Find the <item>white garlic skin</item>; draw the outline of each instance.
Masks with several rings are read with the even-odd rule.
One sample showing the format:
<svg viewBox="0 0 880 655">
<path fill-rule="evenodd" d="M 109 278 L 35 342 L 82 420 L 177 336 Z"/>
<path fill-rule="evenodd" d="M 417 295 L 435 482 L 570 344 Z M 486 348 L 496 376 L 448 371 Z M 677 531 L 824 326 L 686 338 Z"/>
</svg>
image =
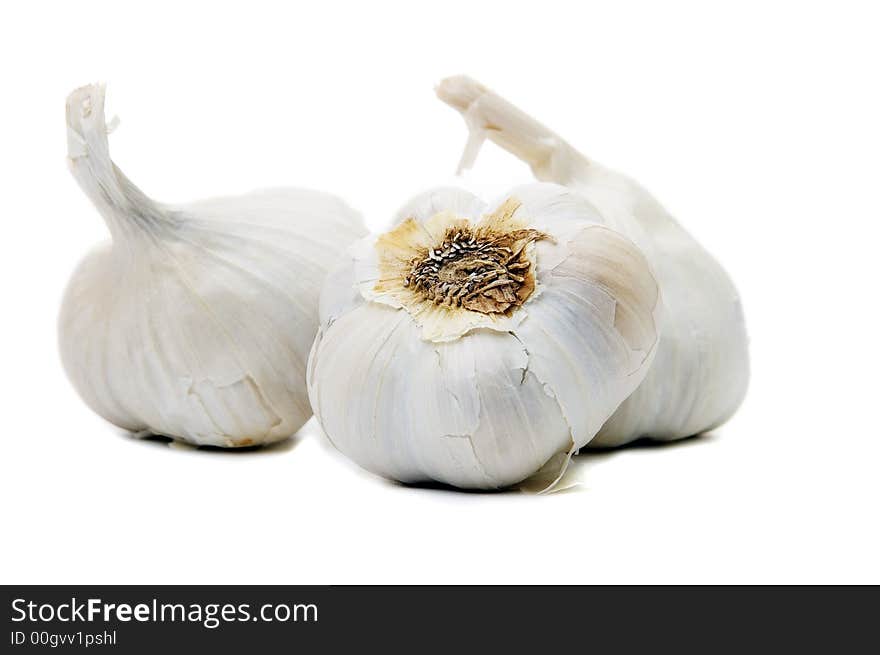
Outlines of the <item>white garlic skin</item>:
<svg viewBox="0 0 880 655">
<path fill-rule="evenodd" d="M 664 307 L 657 353 L 646 378 L 603 427 L 589 447 L 618 446 L 643 437 L 661 441 L 670 441 L 710 431 L 727 421 L 742 404 L 748 387 L 749 373 L 748 339 L 742 303 L 731 278 L 715 259 L 643 188 L 629 178 L 591 163 L 588 173 L 571 186 L 585 195 L 615 227 L 637 243 L 651 263 L 654 273 L 661 285 Z"/>
<path fill-rule="evenodd" d="M 743 402 L 748 384 L 749 372 L 748 340 L 740 297 L 731 279 L 715 259 L 639 184 L 588 159 L 553 132 L 487 88 L 467 77 L 454 77 L 443 81 L 437 88 L 438 96 L 463 114 L 471 134 L 462 159 L 462 168 L 471 165 L 486 137 L 527 163 L 537 179 L 566 186 L 592 203 L 607 224 L 630 238 L 646 255 L 661 287 L 664 308 L 658 350 L 645 379 L 589 444 L 590 448 L 620 445 L 643 437 L 658 440 L 673 440 L 705 432 L 725 422 Z"/>
<path fill-rule="evenodd" d="M 317 303 L 320 286 L 330 264 L 347 244 L 366 232 L 359 215 L 334 196 L 309 190 L 277 189 L 180 205 L 163 205 L 144 196 L 110 160 L 103 108 L 104 88 L 96 85 L 76 90 L 68 99 L 69 165 L 74 177 L 104 217 L 113 239 L 98 246 L 81 261 L 68 284 L 59 316 L 59 342 L 62 361 L 70 381 L 88 406 L 108 421 L 126 430 L 164 435 L 200 446 L 239 447 L 272 443 L 296 432 L 311 415 L 305 382 L 307 356 L 317 328 Z"/>
<path fill-rule="evenodd" d="M 407 483 L 434 481 L 463 488 L 498 490 L 539 474 L 546 479 L 538 488 L 550 486 L 564 470 L 572 452 L 586 444 L 645 376 L 656 349 L 659 290 L 645 258 L 629 240 L 607 227 L 589 203 L 557 185 L 533 184 L 512 189 L 506 196 L 522 202 L 516 214 L 549 237 L 534 243 L 538 285 L 530 297 L 509 316 L 501 315 L 487 324 L 485 317 L 476 317 L 470 327 L 451 317 L 447 334 L 405 304 L 376 292 L 376 282 L 384 279 L 376 263 L 382 237 L 368 237 L 351 247 L 340 268 L 328 276 L 320 299 L 320 329 L 309 361 L 309 392 L 315 414 L 332 444 L 360 466 L 379 475 Z M 444 188 L 427 191 L 406 204 L 398 216 L 397 227 L 414 218 L 426 230 L 446 212 L 476 220 L 502 203 L 486 203 L 463 189 Z"/>
</svg>

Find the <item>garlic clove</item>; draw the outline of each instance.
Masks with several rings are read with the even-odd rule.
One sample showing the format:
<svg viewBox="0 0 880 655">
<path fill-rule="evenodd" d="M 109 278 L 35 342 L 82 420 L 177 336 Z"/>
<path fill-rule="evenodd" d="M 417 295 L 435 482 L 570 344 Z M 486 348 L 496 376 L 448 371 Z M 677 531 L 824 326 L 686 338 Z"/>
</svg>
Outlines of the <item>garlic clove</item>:
<svg viewBox="0 0 880 655">
<path fill-rule="evenodd" d="M 572 429 L 575 449 L 588 444 L 621 402 L 635 390 L 654 355 L 657 339 L 657 322 L 660 314 L 659 291 L 645 258 L 631 242 L 606 227 L 597 225 L 583 228 L 568 242 L 569 255 L 546 275 L 541 299 L 529 306 L 529 317 L 515 331 L 530 355 L 530 370 L 553 391 Z"/>
</svg>

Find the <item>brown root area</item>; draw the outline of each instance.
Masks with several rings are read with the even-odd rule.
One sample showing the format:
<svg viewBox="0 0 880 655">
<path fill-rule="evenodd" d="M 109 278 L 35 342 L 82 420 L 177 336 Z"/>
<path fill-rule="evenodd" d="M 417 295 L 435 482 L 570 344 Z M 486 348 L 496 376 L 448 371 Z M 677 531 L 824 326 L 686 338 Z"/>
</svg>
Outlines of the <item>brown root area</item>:
<svg viewBox="0 0 880 655">
<path fill-rule="evenodd" d="M 441 243 L 422 252 L 410 262 L 410 271 L 404 280 L 405 286 L 423 294 L 425 298 L 439 305 L 464 308 L 468 310 L 487 314 L 511 312 L 525 302 L 535 288 L 534 270 L 527 254 L 528 245 L 548 236 L 536 230 L 526 229 L 500 232 L 490 226 L 474 227 L 454 227 L 447 230 Z"/>
</svg>

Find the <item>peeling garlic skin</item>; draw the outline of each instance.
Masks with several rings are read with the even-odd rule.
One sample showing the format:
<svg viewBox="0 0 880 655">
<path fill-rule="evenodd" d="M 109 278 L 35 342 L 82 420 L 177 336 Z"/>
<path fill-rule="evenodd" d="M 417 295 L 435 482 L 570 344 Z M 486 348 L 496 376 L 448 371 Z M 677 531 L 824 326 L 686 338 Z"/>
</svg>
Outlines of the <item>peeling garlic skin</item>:
<svg viewBox="0 0 880 655">
<path fill-rule="evenodd" d="M 497 202 L 487 203 L 462 189 L 437 189 L 421 194 L 405 205 L 395 228 L 355 243 L 339 268 L 327 277 L 320 302 L 320 329 L 309 360 L 309 394 L 316 416 L 335 447 L 370 472 L 404 482 L 435 481 L 463 488 L 496 489 L 516 484 L 551 466 L 550 481 L 561 474 L 572 452 L 589 441 L 622 401 L 641 382 L 654 354 L 659 306 L 658 290 L 646 261 L 631 242 L 604 224 L 590 204 L 555 185 L 533 184 L 515 189 Z M 483 235 L 486 254 L 495 244 L 512 252 L 487 256 L 465 279 L 481 281 L 480 275 L 497 273 L 503 284 L 484 290 L 487 305 L 458 303 L 441 294 L 440 302 L 412 285 L 412 271 L 430 249 L 440 281 L 465 258 L 451 253 L 451 238 L 458 234 Z M 527 270 L 534 276 L 528 294 L 518 298 L 520 273 Z M 518 263 L 510 278 L 493 268 L 493 262 Z M 505 297 L 518 301 L 501 310 Z M 495 292 L 504 286 L 510 295 Z"/>
<path fill-rule="evenodd" d="M 74 387 L 91 409 L 115 425 L 131 431 L 160 434 L 198 445 L 241 447 L 271 443 L 295 433 L 311 415 L 305 382 L 306 359 L 317 328 L 317 297 L 329 264 L 348 243 L 365 233 L 359 215 L 334 196 L 306 190 L 277 189 L 180 205 L 164 205 L 146 198 L 110 160 L 103 109 L 103 87 L 91 86 L 75 91 L 68 100 L 69 164 L 73 175 L 105 219 L 114 240 L 98 246 L 82 260 L 70 280 L 59 315 L 59 343 L 62 363 Z"/>
<path fill-rule="evenodd" d="M 645 437 L 660 440 L 678 439 L 710 430 L 726 421 L 742 403 L 748 386 L 749 370 L 748 342 L 742 306 L 735 286 L 717 261 L 638 183 L 585 157 L 559 136 L 478 82 L 464 76 L 445 79 L 437 88 L 437 95 L 463 115 L 470 134 L 459 168 L 471 167 L 483 141 L 488 138 L 529 165 L 537 179 L 560 184 L 592 204 L 609 226 L 631 239 L 646 256 L 661 287 L 664 309 L 656 357 L 644 381 L 608 421 L 589 445 L 596 447 L 614 446 Z"/>
</svg>

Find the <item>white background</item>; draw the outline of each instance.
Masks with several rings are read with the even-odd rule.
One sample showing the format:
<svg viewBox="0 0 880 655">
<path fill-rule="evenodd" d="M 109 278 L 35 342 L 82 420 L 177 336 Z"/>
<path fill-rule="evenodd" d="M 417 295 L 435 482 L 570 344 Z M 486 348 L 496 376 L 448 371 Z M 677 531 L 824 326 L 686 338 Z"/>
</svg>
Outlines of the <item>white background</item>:
<svg viewBox="0 0 880 655">
<path fill-rule="evenodd" d="M 27 3 L 0 10 L 2 250 L 2 449 L 0 453 L 0 583 L 235 583 L 880 582 L 878 559 L 878 270 L 880 227 L 880 43 L 871 3 L 499 3 L 445 2 L 415 3 L 205 4 L 93 2 Z M 123 119 L 110 141 L 116 162 L 147 194 L 174 202 L 286 184 L 336 191 L 361 210 L 376 229 L 414 192 L 449 179 L 465 136 L 461 118 L 433 97 L 432 86 L 445 75 L 467 72 L 512 99 L 597 160 L 639 178 L 721 260 L 741 289 L 752 341 L 753 377 L 747 400 L 735 418 L 712 435 L 672 446 L 634 448 L 578 458 L 579 488 L 547 497 L 404 488 L 363 473 L 331 448 L 312 421 L 292 441 L 263 451 L 231 453 L 177 449 L 128 437 L 90 413 L 65 380 L 57 354 L 55 324 L 61 294 L 74 264 L 107 230 L 65 169 L 64 99 L 74 87 L 98 80 L 108 82 L 108 112 Z M 525 167 L 490 147 L 471 177 L 505 185 L 530 179 Z"/>
</svg>

